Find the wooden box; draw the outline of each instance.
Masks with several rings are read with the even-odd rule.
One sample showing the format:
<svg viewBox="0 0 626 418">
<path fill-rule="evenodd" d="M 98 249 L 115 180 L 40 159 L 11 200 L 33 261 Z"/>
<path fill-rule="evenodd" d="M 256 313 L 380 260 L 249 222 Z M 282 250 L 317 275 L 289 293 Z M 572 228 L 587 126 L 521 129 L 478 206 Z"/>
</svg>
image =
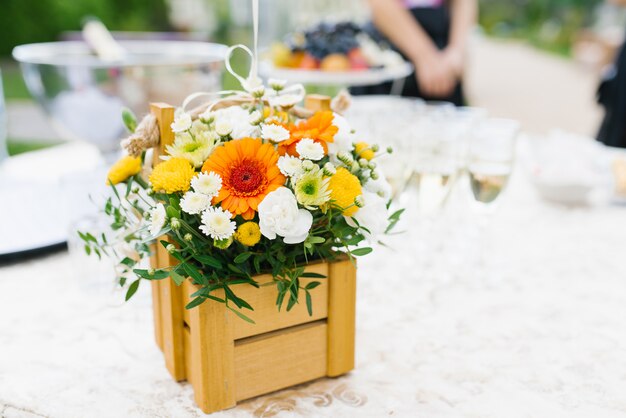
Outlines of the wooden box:
<svg viewBox="0 0 626 418">
<path fill-rule="evenodd" d="M 254 287 L 243 283 L 231 287 L 236 294 L 250 303 L 255 310 L 244 312 L 257 323 L 251 324 L 239 318 L 221 303 L 209 300 L 190 310 L 184 308 L 197 288 L 188 279 L 179 287 L 170 279 L 152 281 L 152 288 L 156 342 L 163 352 L 167 368 L 176 381 L 187 380 L 193 385 L 196 403 L 206 413 L 233 407 L 240 401 L 322 377 L 340 375 L 354 369 L 356 268 L 350 260 L 345 259 L 331 263 L 317 263 L 308 265 L 306 271 L 324 274 L 327 279 L 300 279 L 303 287 L 310 280 L 317 280 L 322 283 L 311 291 L 313 302 L 313 315 L 309 317 L 304 300 L 287 313 L 284 307 L 279 313 L 275 304 L 277 293 L 276 286 Z M 167 105 L 155 104 L 151 107 L 159 123 L 161 134 L 161 147 L 171 142 L 173 136 L 169 128 L 175 110 Z M 157 245 L 151 263 L 154 268 L 168 267 L 177 263 L 162 246 Z M 254 277 L 261 284 L 273 280 L 269 274 Z"/>
</svg>

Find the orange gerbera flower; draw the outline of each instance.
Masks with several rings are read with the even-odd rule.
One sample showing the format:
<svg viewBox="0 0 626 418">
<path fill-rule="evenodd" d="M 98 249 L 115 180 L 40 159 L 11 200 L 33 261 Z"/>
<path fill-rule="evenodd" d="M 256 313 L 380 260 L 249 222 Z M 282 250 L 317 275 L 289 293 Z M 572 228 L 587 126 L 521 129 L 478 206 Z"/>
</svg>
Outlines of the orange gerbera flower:
<svg viewBox="0 0 626 418">
<path fill-rule="evenodd" d="M 308 120 L 299 122 L 298 125 L 289 127 L 291 138 L 280 143 L 279 148 L 279 152 L 282 156 L 286 153 L 290 155 L 297 156 L 296 146 L 299 141 L 304 138 L 309 138 L 322 145 L 326 154 L 328 153 L 327 143 L 334 142 L 334 135 L 338 132 L 338 128 L 332 124 L 334 116 L 332 111 L 318 111 Z"/>
<path fill-rule="evenodd" d="M 229 211 L 235 216 L 240 214 L 244 219 L 249 220 L 253 218 L 259 204 L 267 194 L 284 185 L 285 179 L 276 165 L 279 155 L 270 143 L 263 144 L 261 139 L 251 138 L 244 138 L 227 142 L 223 146 L 217 147 L 202 168 L 202 172 L 214 172 L 220 175 L 222 179 L 222 187 L 219 193 L 213 200 L 213 204 L 221 203 L 221 207 Z"/>
</svg>

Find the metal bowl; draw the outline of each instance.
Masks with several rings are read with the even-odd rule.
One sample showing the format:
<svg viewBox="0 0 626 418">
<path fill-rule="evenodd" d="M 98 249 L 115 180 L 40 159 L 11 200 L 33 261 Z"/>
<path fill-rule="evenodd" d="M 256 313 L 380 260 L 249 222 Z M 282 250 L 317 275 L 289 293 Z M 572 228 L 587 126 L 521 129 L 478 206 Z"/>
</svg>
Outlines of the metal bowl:
<svg viewBox="0 0 626 418">
<path fill-rule="evenodd" d="M 227 47 L 219 44 L 199 42 L 167 41 L 120 41 L 121 46 L 128 52 L 128 57 L 120 62 L 105 62 L 95 57 L 85 42 L 57 42 L 22 45 L 13 49 L 13 57 L 20 62 L 24 79 L 31 94 L 46 111 L 60 135 L 67 139 L 78 139 L 93 143 L 103 152 L 107 153 L 117 150 L 125 129 L 121 120 L 121 109 L 125 106 L 130 108 L 139 116 L 146 114 L 148 102 L 165 102 L 179 105 L 188 94 L 198 91 L 220 91 L 224 59 Z"/>
</svg>

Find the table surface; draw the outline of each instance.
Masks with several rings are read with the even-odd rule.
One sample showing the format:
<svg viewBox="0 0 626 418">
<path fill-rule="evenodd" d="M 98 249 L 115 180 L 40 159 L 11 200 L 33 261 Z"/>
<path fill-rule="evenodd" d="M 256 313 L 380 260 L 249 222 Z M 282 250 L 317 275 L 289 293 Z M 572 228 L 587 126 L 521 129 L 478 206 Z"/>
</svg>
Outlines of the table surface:
<svg viewBox="0 0 626 418">
<path fill-rule="evenodd" d="M 540 201 L 522 175 L 517 173 L 497 213 L 490 219 L 483 251 L 485 263 L 481 269 L 468 268 L 466 252 L 474 246 L 459 240 L 463 225 L 473 222 L 466 207 L 457 201 L 439 240 L 444 243 L 445 255 L 419 262 L 415 256 L 416 245 L 434 240 L 433 235 L 399 234 L 390 243 L 397 251 L 381 248 L 360 262 L 358 276 L 357 338 L 356 369 L 344 377 L 320 380 L 245 402 L 214 417 L 328 416 L 399 417 L 626 417 L 626 259 L 624 255 L 626 231 L 626 207 L 612 205 L 572 208 L 553 206 Z M 191 386 L 171 379 L 153 339 L 149 286 L 141 287 L 136 300 L 123 304 L 123 294 L 95 284 L 96 271 L 64 253 L 41 259 L 0 268 L 0 417 L 195 417 L 204 415 L 194 404 Z"/>
</svg>

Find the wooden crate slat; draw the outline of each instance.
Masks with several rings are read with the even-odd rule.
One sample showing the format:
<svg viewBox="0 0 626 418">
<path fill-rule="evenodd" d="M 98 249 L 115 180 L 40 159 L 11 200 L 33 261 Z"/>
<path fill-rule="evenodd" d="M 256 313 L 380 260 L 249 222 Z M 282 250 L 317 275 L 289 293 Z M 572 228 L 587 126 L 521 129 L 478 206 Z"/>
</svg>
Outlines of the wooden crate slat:
<svg viewBox="0 0 626 418">
<path fill-rule="evenodd" d="M 235 406 L 235 390 L 236 384 L 234 372 L 235 365 L 234 354 L 234 340 L 232 334 L 232 326 L 224 304 L 208 301 L 190 310 L 190 320 L 189 329 L 190 335 L 191 357 L 186 360 L 191 364 L 195 400 L 199 407 L 206 413 L 217 411 Z M 216 297 L 224 298 L 223 289 L 215 292 Z"/>
<path fill-rule="evenodd" d="M 237 343 L 234 349 L 236 389 L 236 400 L 240 401 L 322 377 L 326 375 L 327 353 L 327 326 L 324 320 L 278 331 L 267 337 L 252 337 Z"/>
<path fill-rule="evenodd" d="M 159 281 L 151 281 L 151 288 L 153 308 L 153 316 L 155 339 L 158 347 L 163 351 L 163 342 L 161 313 L 160 292 Z M 150 265 L 154 268 L 158 267 L 157 252 L 157 248 L 155 243 L 150 246 L 151 257 L 150 255 Z"/>
<path fill-rule="evenodd" d="M 174 379 L 178 381 L 185 379 L 184 343 L 183 338 L 183 319 L 182 290 L 168 278 L 158 283 L 161 318 L 160 320 L 163 344 L 163 350 L 167 367 Z M 153 164 L 156 165 L 162 161 L 158 157 L 163 154 L 165 147 L 174 141 L 174 135 L 170 126 L 174 119 L 175 107 L 162 103 L 154 103 L 149 106 L 152 113 L 156 118 L 160 134 L 159 147 L 154 149 Z M 159 242 L 163 240 L 168 241 L 167 236 L 157 238 L 157 255 L 156 260 L 158 268 L 163 268 L 175 265 L 176 262 Z"/>
<path fill-rule="evenodd" d="M 346 373 L 354 368 L 356 296 L 356 268 L 350 260 L 346 260 L 329 264 L 329 296 L 328 319 L 328 376 L 338 376 Z"/>
<path fill-rule="evenodd" d="M 253 307 L 254 312 L 243 308 L 242 313 L 254 320 L 256 324 L 249 323 L 238 318 L 231 312 L 234 329 L 234 338 L 238 339 L 300 324 L 326 318 L 328 313 L 328 279 L 317 279 L 301 278 L 301 287 L 312 281 L 320 281 L 320 285 L 311 291 L 313 306 L 313 315 L 309 316 L 306 305 L 304 292 L 300 292 L 300 303 L 293 307 L 291 311 L 286 312 L 287 297 L 280 312 L 279 312 L 275 303 L 277 295 L 276 285 L 272 285 L 258 288 L 248 285 L 237 285 L 232 288 L 236 295 L 247 301 Z M 306 271 L 322 274 L 328 277 L 328 263 L 318 263 L 307 267 Z M 270 274 L 254 277 L 260 284 L 273 281 Z"/>
</svg>

